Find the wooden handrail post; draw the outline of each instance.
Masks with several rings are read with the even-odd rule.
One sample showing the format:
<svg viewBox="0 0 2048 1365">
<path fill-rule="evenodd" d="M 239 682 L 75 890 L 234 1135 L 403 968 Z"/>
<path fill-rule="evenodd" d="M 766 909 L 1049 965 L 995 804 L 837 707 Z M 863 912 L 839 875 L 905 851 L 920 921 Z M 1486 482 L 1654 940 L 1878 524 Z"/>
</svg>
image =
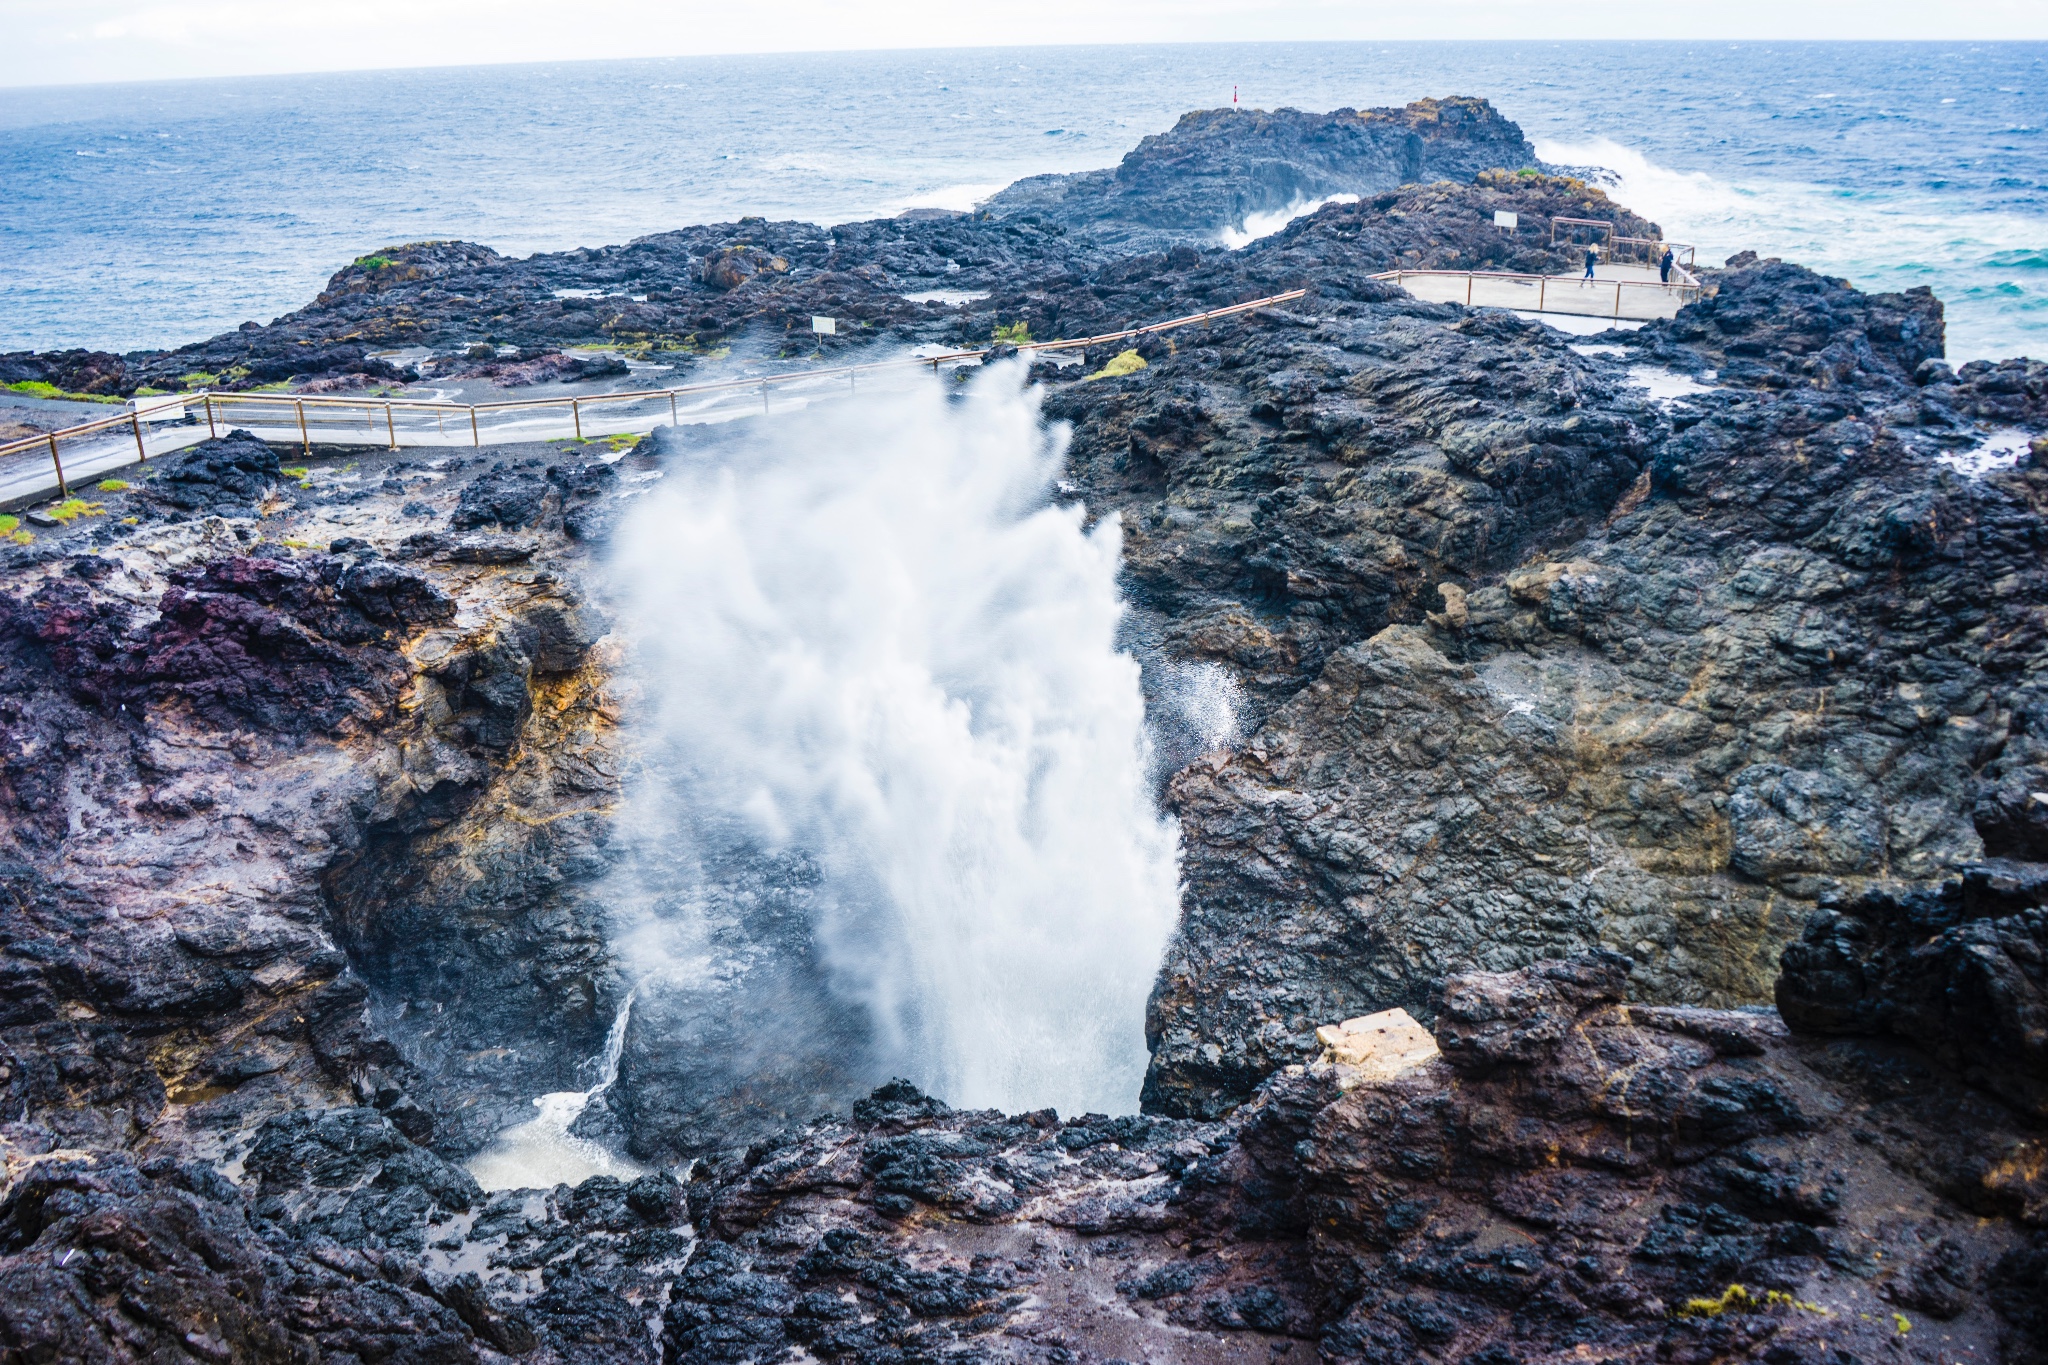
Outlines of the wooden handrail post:
<svg viewBox="0 0 2048 1365">
<path fill-rule="evenodd" d="M 1471 307 L 1473 297 L 1474 277 L 1473 273 L 1468 271 L 1467 274 L 1467 285 L 1468 283 L 1466 306 Z"/>
<path fill-rule="evenodd" d="M 209 429 L 209 438 L 217 438 L 217 428 L 215 423 L 214 400 L 209 391 L 204 397 Z"/>
<path fill-rule="evenodd" d="M 473 443 L 473 448 L 480 448 L 480 435 L 478 424 L 477 412 L 474 405 L 470 405 L 469 412 L 472 427 Z"/>
<path fill-rule="evenodd" d="M 138 451 L 138 463 L 146 463 L 146 451 L 139 421 L 139 413 L 131 413 L 131 424 Z"/>
<path fill-rule="evenodd" d="M 387 433 L 390 449 L 396 451 L 398 447 L 395 436 L 395 421 L 393 415 L 393 405 L 387 401 L 385 405 L 387 421 Z"/>
<path fill-rule="evenodd" d="M 769 385 L 765 379 L 761 383 L 761 394 L 763 401 L 763 405 L 764 415 L 770 413 Z M 934 366 L 936 372 L 936 362 Z"/>
<path fill-rule="evenodd" d="M 47 435 L 51 455 L 61 497 L 68 498 L 69 494 L 59 454 L 57 437 L 54 432 Z"/>
<path fill-rule="evenodd" d="M 572 417 L 576 439 L 580 442 L 583 438 L 580 422 L 580 400 L 572 395 Z"/>
<path fill-rule="evenodd" d="M 1619 320 L 1621 313 L 1622 282 L 1617 280 L 1615 284 L 1615 302 L 1613 315 L 1615 319 Z"/>
<path fill-rule="evenodd" d="M 1539 297 L 1538 312 L 1544 311 L 1545 294 L 1547 289 L 1547 278 L 1539 281 Z"/>
<path fill-rule="evenodd" d="M 676 394 L 672 389 L 668 395 L 671 407 L 671 425 L 675 426 L 679 425 Z"/>
<path fill-rule="evenodd" d="M 302 447 L 305 455 L 310 459 L 310 439 L 307 427 L 304 402 L 300 399 L 295 399 L 295 405 L 302 438 Z"/>
</svg>

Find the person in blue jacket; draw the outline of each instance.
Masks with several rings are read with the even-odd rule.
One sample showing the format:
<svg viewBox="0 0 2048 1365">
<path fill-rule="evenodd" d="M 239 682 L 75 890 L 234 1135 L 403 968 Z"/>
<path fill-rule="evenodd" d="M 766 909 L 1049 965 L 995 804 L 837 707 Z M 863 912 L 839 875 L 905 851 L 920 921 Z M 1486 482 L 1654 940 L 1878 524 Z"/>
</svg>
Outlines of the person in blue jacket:
<svg viewBox="0 0 2048 1365">
<path fill-rule="evenodd" d="M 1660 260 L 1660 275 L 1663 283 L 1668 286 L 1675 261 L 1673 250 L 1668 245 Z"/>
<path fill-rule="evenodd" d="M 1584 263 L 1585 268 L 1582 282 L 1594 280 L 1595 275 L 1595 268 L 1597 260 L 1597 251 L 1591 246 L 1587 246 Z"/>
</svg>

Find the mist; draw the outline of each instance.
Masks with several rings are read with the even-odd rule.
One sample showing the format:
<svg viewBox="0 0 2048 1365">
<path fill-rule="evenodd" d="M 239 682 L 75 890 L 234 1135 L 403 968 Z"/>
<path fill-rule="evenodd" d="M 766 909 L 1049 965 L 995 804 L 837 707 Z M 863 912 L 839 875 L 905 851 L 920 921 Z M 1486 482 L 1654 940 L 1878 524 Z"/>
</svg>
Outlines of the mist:
<svg viewBox="0 0 2048 1365">
<path fill-rule="evenodd" d="M 1118 649 L 1120 524 L 1050 500 L 1067 444 L 1014 363 L 980 373 L 963 395 L 936 381 L 761 422 L 751 438 L 674 466 L 621 531 L 613 565 L 622 629 L 644 692 L 636 774 L 621 825 L 623 861 L 610 889 L 617 953 L 643 1001 L 627 1048 L 626 1103 L 682 1120 L 745 1112 L 775 1122 L 899 1074 L 957 1105 L 1134 1112 L 1146 1063 L 1142 1011 L 1177 911 L 1177 828 L 1155 809 L 1138 664 Z"/>
</svg>

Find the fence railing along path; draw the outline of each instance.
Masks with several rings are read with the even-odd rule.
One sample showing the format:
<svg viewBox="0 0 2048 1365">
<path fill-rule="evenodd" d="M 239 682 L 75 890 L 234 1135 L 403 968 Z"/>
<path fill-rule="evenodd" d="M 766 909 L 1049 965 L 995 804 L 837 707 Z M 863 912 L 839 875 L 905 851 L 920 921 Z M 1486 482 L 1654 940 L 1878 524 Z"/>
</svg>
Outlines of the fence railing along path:
<svg viewBox="0 0 2048 1365">
<path fill-rule="evenodd" d="M 300 444 L 309 454 L 316 443 L 353 446 L 482 446 L 486 435 L 496 442 L 643 433 L 665 423 L 718 420 L 757 400 L 764 412 L 773 411 L 773 395 L 855 390 L 864 376 L 900 374 L 981 360 L 997 348 L 990 347 L 843 366 L 789 371 L 664 388 L 466 404 L 407 398 L 202 391 L 137 401 L 124 413 L 0 445 L 0 505 L 17 503 L 53 490 L 68 498 L 72 485 L 157 458 L 239 426 L 267 439 Z M 1019 352 L 1037 353 L 1085 349 L 1203 323 L 1301 299 L 1307 290 L 1296 290 L 1097 336 L 1020 345 Z"/>
<path fill-rule="evenodd" d="M 1506 272 L 1436 270 L 1395 270 L 1373 276 L 1391 282 L 1428 301 L 1592 317 L 1645 321 L 1673 317 L 1682 307 L 1698 300 L 1702 286 L 1687 273 L 1683 281 L 1666 284 L 1654 279 L 1587 279 Z"/>
</svg>

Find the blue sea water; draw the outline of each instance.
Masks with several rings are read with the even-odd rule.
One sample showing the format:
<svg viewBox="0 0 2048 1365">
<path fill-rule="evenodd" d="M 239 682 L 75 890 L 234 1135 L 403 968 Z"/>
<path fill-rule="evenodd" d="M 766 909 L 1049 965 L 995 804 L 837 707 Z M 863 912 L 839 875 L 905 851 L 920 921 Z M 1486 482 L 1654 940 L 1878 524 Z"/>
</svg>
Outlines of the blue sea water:
<svg viewBox="0 0 2048 1365">
<path fill-rule="evenodd" d="M 834 222 L 926 205 L 964 207 L 1020 175 L 1104 166 L 1187 109 L 1229 104 L 1233 87 L 1250 107 L 1363 107 L 1452 92 L 1486 96 L 1522 126 L 1549 160 L 1609 167 L 1617 196 L 1714 261 L 1743 248 L 1799 260 L 1873 290 L 1931 284 L 1947 303 L 1952 359 L 2048 352 L 2048 44 L 1692 43 L 1356 43 L 1034 48 L 666 59 L 0 90 L 0 350 L 78 345 L 121 350 L 178 344 L 303 305 L 344 261 L 397 241 L 461 236 L 513 254 L 606 244 L 684 224 L 759 214 Z"/>
</svg>

